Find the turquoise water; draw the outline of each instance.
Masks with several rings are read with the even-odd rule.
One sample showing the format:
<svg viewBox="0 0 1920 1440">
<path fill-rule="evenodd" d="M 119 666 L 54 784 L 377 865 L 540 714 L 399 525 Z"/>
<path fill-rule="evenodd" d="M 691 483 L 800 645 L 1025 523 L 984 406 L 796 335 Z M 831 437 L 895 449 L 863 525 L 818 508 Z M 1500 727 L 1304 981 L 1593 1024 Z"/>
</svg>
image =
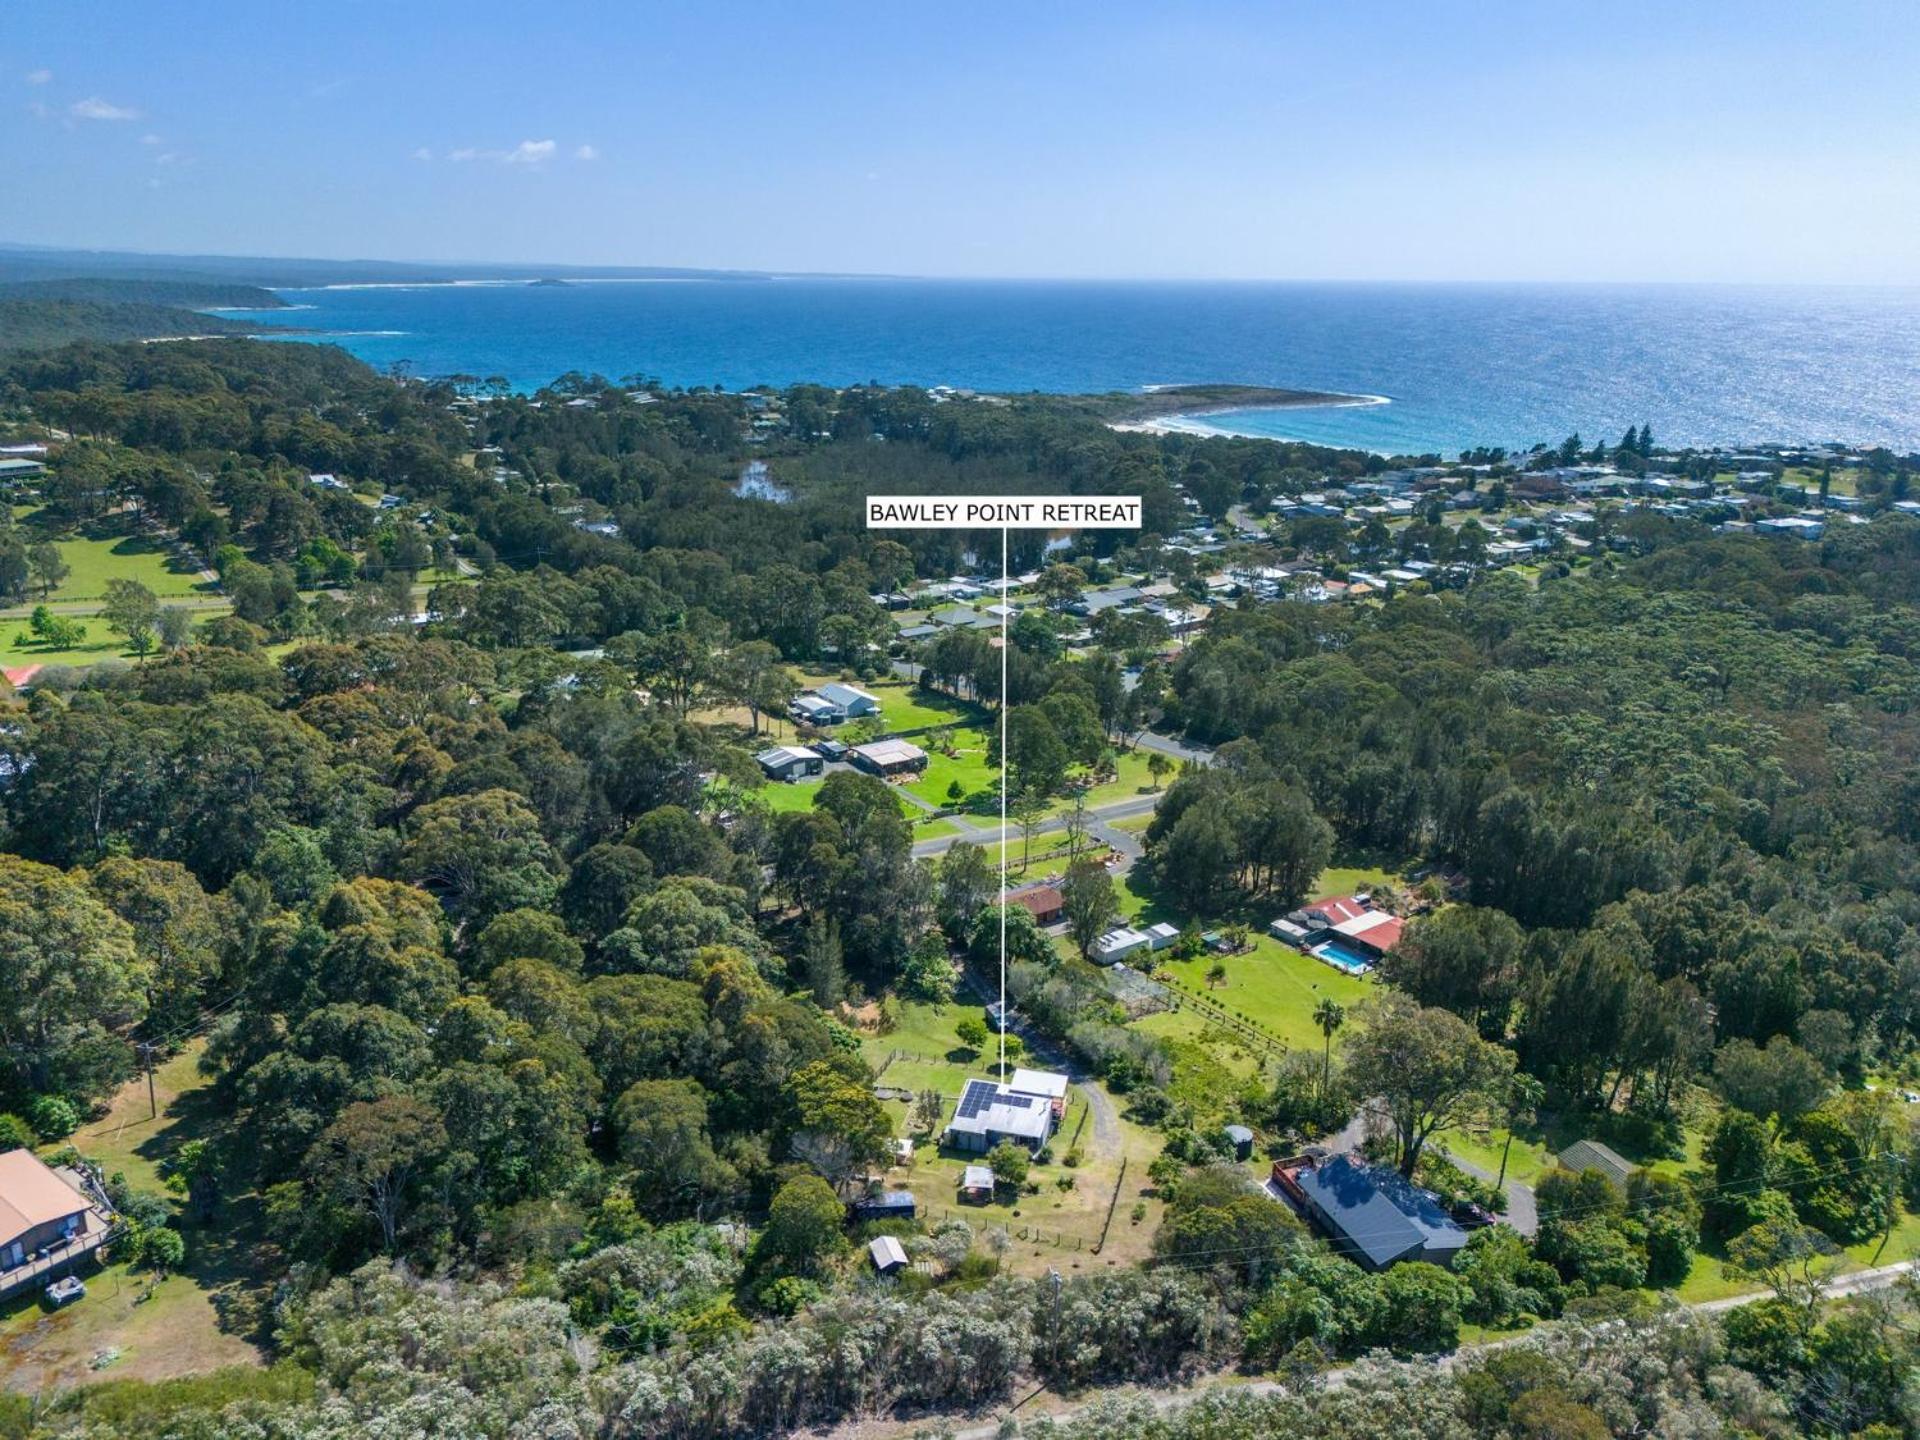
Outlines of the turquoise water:
<svg viewBox="0 0 1920 1440">
<path fill-rule="evenodd" d="M 313 327 L 378 367 L 405 363 L 418 373 L 499 376 L 526 390 L 573 370 L 733 388 L 800 381 L 944 384 L 988 390 L 1072 392 L 1218 380 L 1386 397 L 1388 404 L 1240 414 L 1206 422 L 1235 431 L 1402 453 L 1557 441 L 1571 431 L 1615 438 L 1628 426 L 1651 422 L 1657 440 L 1682 445 L 1841 440 L 1920 451 L 1920 290 L 1830 288 L 989 282 L 780 279 L 634 283 L 348 288 L 283 292 L 304 310 L 268 312 L 258 318 Z"/>
<path fill-rule="evenodd" d="M 1311 953 L 1328 964 L 1351 975 L 1359 975 L 1367 972 L 1374 962 L 1371 956 L 1357 950 L 1351 949 L 1336 941 L 1329 941 L 1315 947 Z"/>
</svg>

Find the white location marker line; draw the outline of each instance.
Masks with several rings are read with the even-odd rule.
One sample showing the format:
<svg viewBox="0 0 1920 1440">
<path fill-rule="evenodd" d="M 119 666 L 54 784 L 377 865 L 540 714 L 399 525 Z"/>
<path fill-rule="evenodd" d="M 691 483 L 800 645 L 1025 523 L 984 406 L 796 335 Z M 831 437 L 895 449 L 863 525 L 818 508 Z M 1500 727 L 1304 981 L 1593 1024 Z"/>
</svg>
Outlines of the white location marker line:
<svg viewBox="0 0 1920 1440">
<path fill-rule="evenodd" d="M 1142 500 L 1137 496 L 931 496 L 870 496 L 866 503 L 868 529 L 1001 529 L 999 746 L 1000 752 L 999 811 L 999 912 L 998 1067 L 1000 1085 L 1006 1082 L 1007 999 L 1008 809 L 1010 787 L 1008 747 L 1010 620 L 1009 532 L 1013 527 L 1058 530 L 1090 528 L 1140 529 Z"/>
</svg>

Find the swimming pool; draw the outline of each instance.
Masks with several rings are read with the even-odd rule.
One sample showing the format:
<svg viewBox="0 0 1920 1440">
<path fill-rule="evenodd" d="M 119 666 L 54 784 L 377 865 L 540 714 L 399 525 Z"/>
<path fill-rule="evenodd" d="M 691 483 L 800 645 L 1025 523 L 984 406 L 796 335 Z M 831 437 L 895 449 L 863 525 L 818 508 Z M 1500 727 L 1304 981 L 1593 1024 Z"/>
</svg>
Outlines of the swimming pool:
<svg viewBox="0 0 1920 1440">
<path fill-rule="evenodd" d="M 1336 941 L 1329 941 L 1313 948 L 1310 953 L 1339 970 L 1354 976 L 1366 974 L 1371 968 L 1373 961 L 1371 956 Z"/>
</svg>

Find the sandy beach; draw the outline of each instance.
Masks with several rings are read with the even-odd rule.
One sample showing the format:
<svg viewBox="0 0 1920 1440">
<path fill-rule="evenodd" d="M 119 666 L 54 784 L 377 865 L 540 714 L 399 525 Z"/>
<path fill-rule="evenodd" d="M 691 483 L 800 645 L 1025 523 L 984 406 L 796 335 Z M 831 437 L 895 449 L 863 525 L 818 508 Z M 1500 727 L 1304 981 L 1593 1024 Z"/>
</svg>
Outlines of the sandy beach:
<svg viewBox="0 0 1920 1440">
<path fill-rule="evenodd" d="M 1273 438 L 1264 436 L 1250 436 L 1220 422 L 1226 417 L 1244 413 L 1264 413 L 1278 410 L 1344 408 L 1390 404 L 1389 397 L 1373 395 L 1354 395 L 1335 398 L 1312 397 L 1293 402 L 1276 402 L 1203 408 L 1147 418 L 1108 422 L 1109 428 L 1117 432 L 1163 435 L 1170 434 L 1187 434 L 1205 436 L 1237 436 L 1241 438 Z"/>
</svg>

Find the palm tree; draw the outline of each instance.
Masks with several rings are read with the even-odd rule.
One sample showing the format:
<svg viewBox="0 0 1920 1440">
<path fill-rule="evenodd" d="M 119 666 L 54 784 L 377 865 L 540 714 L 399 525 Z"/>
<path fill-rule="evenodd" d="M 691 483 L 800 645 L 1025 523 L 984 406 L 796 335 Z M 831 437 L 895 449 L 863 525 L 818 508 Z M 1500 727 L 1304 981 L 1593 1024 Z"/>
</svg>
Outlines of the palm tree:
<svg viewBox="0 0 1920 1440">
<path fill-rule="evenodd" d="M 1330 1083 L 1330 1059 L 1331 1041 L 1335 1032 L 1343 1025 L 1346 1013 L 1344 1006 L 1328 997 L 1320 1001 L 1313 1012 L 1313 1019 L 1322 1031 L 1324 1037 L 1322 1091 L 1323 1096 L 1327 1093 Z"/>
</svg>

